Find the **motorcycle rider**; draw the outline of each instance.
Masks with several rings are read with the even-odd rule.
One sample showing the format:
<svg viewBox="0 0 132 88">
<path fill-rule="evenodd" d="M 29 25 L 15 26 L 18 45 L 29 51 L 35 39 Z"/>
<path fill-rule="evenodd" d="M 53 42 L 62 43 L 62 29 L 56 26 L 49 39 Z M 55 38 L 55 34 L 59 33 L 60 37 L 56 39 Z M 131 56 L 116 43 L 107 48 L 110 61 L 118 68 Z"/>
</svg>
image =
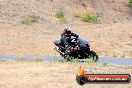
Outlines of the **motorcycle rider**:
<svg viewBox="0 0 132 88">
<path fill-rule="evenodd" d="M 77 33 L 71 32 L 70 27 L 66 27 L 64 30 L 64 31 L 61 35 L 61 43 L 63 43 L 65 48 L 66 49 L 65 54 L 67 54 L 67 55 L 71 53 L 70 50 L 70 40 L 71 36 L 73 36 L 77 38 L 80 36 L 76 34 Z"/>
</svg>

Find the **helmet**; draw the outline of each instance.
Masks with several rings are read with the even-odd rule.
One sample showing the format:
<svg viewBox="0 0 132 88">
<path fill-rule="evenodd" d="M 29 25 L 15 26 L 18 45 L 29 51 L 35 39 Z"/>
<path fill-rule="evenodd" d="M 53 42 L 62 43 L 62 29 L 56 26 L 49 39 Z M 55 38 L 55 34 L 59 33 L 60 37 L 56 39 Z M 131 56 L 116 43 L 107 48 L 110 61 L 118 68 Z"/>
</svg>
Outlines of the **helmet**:
<svg viewBox="0 0 132 88">
<path fill-rule="evenodd" d="M 68 34 L 66 35 L 71 34 L 71 32 L 70 27 L 66 27 L 64 30 L 65 34 Z"/>
</svg>

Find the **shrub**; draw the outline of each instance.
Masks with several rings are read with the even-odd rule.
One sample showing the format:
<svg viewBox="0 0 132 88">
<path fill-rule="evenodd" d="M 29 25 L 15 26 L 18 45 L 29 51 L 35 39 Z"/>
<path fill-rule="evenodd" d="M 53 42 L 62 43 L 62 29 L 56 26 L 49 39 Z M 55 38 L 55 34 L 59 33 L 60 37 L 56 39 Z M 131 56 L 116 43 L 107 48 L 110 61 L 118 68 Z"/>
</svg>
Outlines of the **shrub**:
<svg viewBox="0 0 132 88">
<path fill-rule="evenodd" d="M 31 21 L 30 17 L 26 16 L 22 16 L 24 17 L 21 17 L 21 22 L 22 24 L 26 24 L 27 25 L 31 23 Z"/>
<path fill-rule="evenodd" d="M 28 25 L 32 23 L 38 22 L 38 20 L 40 17 L 35 15 L 33 12 L 32 15 L 26 16 L 22 16 L 21 19 L 21 23 L 24 24 Z"/>
<path fill-rule="evenodd" d="M 63 10 L 59 10 L 56 14 L 56 16 L 59 20 L 60 22 L 65 23 L 66 23 L 66 15 L 64 11 Z"/>
<path fill-rule="evenodd" d="M 132 6 L 132 0 L 129 0 L 129 5 Z"/>
<path fill-rule="evenodd" d="M 31 22 L 38 22 L 38 21 L 40 18 L 40 16 L 38 16 L 34 13 L 33 12 L 31 16 L 28 16 L 31 18 Z"/>
<path fill-rule="evenodd" d="M 60 22 L 65 23 L 66 23 L 66 18 L 64 17 L 65 18 L 60 18 Z"/>
<path fill-rule="evenodd" d="M 21 62 L 31 61 L 29 59 L 25 58 L 17 58 L 14 60 Z"/>
<path fill-rule="evenodd" d="M 98 22 L 100 17 L 98 14 L 86 13 L 84 13 L 81 18 L 83 18 L 81 19 L 85 22 L 90 22 L 90 23 L 94 22 Z"/>
<path fill-rule="evenodd" d="M 26 58 L 17 58 L 14 60 L 21 62 L 33 62 L 31 61 L 36 62 L 40 62 L 45 61 L 43 59 L 39 58 L 32 59 Z"/>
<path fill-rule="evenodd" d="M 113 58 L 114 57 L 118 57 L 114 52 Z"/>
<path fill-rule="evenodd" d="M 125 58 L 125 57 L 124 53 L 121 57 L 121 58 Z"/>
<path fill-rule="evenodd" d="M 81 13 L 76 13 L 74 17 L 79 18 L 81 18 Z"/>
<path fill-rule="evenodd" d="M 70 60 L 70 62 L 78 63 L 79 61 L 78 62 L 77 58 L 72 57 L 68 59 Z"/>
<path fill-rule="evenodd" d="M 57 19 L 58 18 L 62 18 L 65 17 L 65 12 L 63 10 L 59 10 L 56 14 Z"/>
<path fill-rule="evenodd" d="M 107 66 L 109 64 L 106 62 L 102 64 L 105 66 Z"/>
<path fill-rule="evenodd" d="M 35 62 L 42 62 L 44 60 L 40 58 L 37 58 L 32 60 Z"/>
</svg>

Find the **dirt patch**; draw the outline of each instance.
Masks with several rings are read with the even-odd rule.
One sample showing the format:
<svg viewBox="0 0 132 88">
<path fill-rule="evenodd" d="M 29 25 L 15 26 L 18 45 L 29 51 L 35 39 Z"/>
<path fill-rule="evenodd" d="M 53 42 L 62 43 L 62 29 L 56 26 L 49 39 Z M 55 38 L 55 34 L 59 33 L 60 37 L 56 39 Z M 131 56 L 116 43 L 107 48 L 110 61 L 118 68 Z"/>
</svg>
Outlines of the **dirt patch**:
<svg viewBox="0 0 132 88">
<path fill-rule="evenodd" d="M 49 1 L 39 0 L 40 1 L 32 0 L 15 0 L 17 1 L 11 0 L 1 0 L 0 3 L 0 17 L 1 15 L 0 22 L 0 53 L 6 53 L 27 54 L 33 53 L 38 54 L 58 54 L 52 49 L 54 48 L 53 41 L 58 38 L 60 38 L 60 34 L 65 26 L 70 26 L 72 30 L 82 36 L 83 36 L 91 41 L 91 46 L 99 55 L 104 56 L 112 56 L 115 54 L 119 56 L 132 57 L 132 48 L 131 44 L 132 38 L 131 39 L 132 32 L 131 27 L 132 29 L 131 21 L 132 23 L 131 8 L 129 8 L 127 4 L 127 0 L 73 0 L 53 0 Z M 102 18 L 101 22 L 98 24 L 94 24 L 82 22 L 80 18 L 75 18 L 75 14 L 78 13 L 83 13 L 88 11 L 93 12 L 96 12 L 100 14 L 101 14 Z M 36 13 L 34 14 L 41 17 L 38 23 L 34 23 L 30 25 L 25 25 L 20 23 L 21 19 L 22 16 L 31 15 L 32 13 Z M 56 12 L 61 9 L 62 9 L 66 12 L 67 22 L 66 24 L 60 23 L 58 19 L 55 16 Z"/>
<path fill-rule="evenodd" d="M 75 78 L 76 76 L 76 72 L 79 65 L 80 67 L 80 64 L 75 63 L 71 63 L 53 62 L 48 62 L 44 61 L 40 62 L 27 62 L 29 61 L 24 62 L 20 62 L 12 60 L 11 61 L 6 60 L 8 61 L 0 61 L 0 65 L 1 69 L 0 74 L 0 88 L 8 88 L 12 87 L 23 88 L 29 87 L 36 88 L 48 87 L 49 88 L 63 88 L 61 87 L 68 88 L 82 88 L 76 82 Z M 91 72 L 96 73 L 116 73 L 123 73 L 132 74 L 132 70 L 131 66 L 110 65 L 105 66 L 100 64 L 94 63 L 96 64 L 89 64 L 85 63 L 81 65 L 86 68 Z M 111 88 L 115 88 L 119 87 L 124 88 L 128 88 L 132 86 L 131 82 L 130 84 L 121 84 L 123 85 L 117 84 L 88 84 L 87 86 L 87 84 L 82 87 L 86 88 L 88 87 L 95 88 L 104 88 L 106 87 Z"/>
<path fill-rule="evenodd" d="M 55 52 L 53 48 L 55 47 L 53 43 L 54 40 L 60 38 L 60 35 L 63 30 L 64 27 L 62 27 L 58 29 L 48 29 L 45 27 L 39 24 L 34 24 L 31 26 L 32 25 L 27 26 L 23 25 L 15 26 L 10 29 L 0 31 L 0 40 L 1 45 L 0 49 L 0 53 L 8 53 L 25 54 L 29 54 L 33 53 L 38 54 L 49 54 L 54 55 L 59 54 Z M 95 26 L 91 25 L 79 26 L 75 25 L 71 26 L 72 30 L 77 33 L 81 36 L 86 38 L 90 40 L 91 48 L 95 50 L 99 55 L 104 56 L 112 56 L 115 54 L 118 56 L 132 57 L 131 49 L 132 51 L 132 47 L 130 44 L 131 44 L 132 38 L 129 36 L 132 35 L 131 28 L 132 27 L 131 23 L 124 24 L 120 23 L 116 23 L 116 24 L 103 26 L 98 24 L 95 24 Z M 121 26 L 122 24 L 122 28 Z"/>
</svg>

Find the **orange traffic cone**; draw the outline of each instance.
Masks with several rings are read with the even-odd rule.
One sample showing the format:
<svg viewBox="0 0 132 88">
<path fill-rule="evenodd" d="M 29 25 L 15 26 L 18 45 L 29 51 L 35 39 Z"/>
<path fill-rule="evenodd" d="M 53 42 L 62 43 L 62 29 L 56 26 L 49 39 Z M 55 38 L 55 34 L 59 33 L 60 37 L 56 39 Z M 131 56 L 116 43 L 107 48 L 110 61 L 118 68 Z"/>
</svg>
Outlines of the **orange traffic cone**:
<svg viewBox="0 0 132 88">
<path fill-rule="evenodd" d="M 78 71 L 78 76 L 84 76 L 85 74 L 85 70 L 81 67 L 83 66 L 79 66 Z"/>
</svg>

